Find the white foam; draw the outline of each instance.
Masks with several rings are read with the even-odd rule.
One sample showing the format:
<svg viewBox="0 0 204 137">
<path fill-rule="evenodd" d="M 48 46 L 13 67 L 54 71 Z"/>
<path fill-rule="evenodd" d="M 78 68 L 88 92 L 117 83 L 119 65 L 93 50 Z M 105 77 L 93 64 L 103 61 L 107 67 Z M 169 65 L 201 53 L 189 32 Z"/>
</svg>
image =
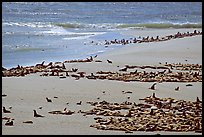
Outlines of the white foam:
<svg viewBox="0 0 204 137">
<path fill-rule="evenodd" d="M 88 32 L 84 33 L 72 33 L 74 37 L 63 38 L 64 40 L 68 40 L 81 39 L 86 39 L 96 35 L 100 35 L 106 33 L 104 32 Z"/>
<path fill-rule="evenodd" d="M 79 37 L 75 37 L 63 38 L 65 40 L 72 40 L 85 39 L 89 38 L 91 36 L 77 36 Z"/>
<path fill-rule="evenodd" d="M 34 22 L 25 22 L 27 23 L 23 22 L 3 22 L 2 25 L 5 26 L 15 26 L 28 27 L 37 28 L 35 27 L 40 28 L 52 27 L 54 26 L 48 23 Z"/>
</svg>

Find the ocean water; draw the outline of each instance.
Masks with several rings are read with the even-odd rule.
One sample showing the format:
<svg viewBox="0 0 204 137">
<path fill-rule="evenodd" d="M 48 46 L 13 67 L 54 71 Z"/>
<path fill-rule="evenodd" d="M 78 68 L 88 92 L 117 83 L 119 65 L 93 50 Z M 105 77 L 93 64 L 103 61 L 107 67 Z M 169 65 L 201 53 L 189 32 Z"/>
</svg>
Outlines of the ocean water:
<svg viewBox="0 0 204 137">
<path fill-rule="evenodd" d="M 90 56 L 102 53 L 113 49 L 122 47 L 121 45 L 113 46 L 107 48 L 103 45 L 105 40 L 109 40 L 126 38 L 130 37 L 121 34 L 120 31 L 127 29 L 156 28 L 175 28 L 198 27 L 202 28 L 202 2 L 115 2 L 117 3 L 111 2 L 2 2 L 2 66 L 7 68 L 16 67 L 18 64 L 23 66 L 34 65 L 43 61 L 47 63 L 54 61 L 62 61 L 74 59 L 84 59 Z M 94 43 L 96 41 L 99 43 Z"/>
</svg>

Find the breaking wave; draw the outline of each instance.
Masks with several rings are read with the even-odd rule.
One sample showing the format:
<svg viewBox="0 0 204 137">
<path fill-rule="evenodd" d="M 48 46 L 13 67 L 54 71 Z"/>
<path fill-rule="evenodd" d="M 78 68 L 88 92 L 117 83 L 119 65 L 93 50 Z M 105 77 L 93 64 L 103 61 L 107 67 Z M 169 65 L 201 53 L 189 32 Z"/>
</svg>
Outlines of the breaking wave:
<svg viewBox="0 0 204 137">
<path fill-rule="evenodd" d="M 134 29 L 141 28 L 162 28 L 160 29 L 165 28 L 202 28 L 202 23 L 165 23 L 149 23 L 131 24 L 126 24 L 108 23 L 93 24 L 77 23 L 55 23 L 49 22 L 45 23 L 39 22 L 3 22 L 3 26 L 17 26 L 30 27 L 35 28 L 33 27 L 40 28 L 46 28 L 57 27 L 61 27 L 65 29 L 74 29 L 87 28 L 104 29 L 115 29 L 132 28 L 136 28 Z"/>
</svg>

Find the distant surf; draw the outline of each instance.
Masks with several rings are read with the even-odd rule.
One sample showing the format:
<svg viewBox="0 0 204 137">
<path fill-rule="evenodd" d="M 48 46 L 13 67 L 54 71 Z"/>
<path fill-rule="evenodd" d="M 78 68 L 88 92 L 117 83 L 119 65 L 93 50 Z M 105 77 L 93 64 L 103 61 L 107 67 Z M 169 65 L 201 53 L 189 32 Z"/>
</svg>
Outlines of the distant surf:
<svg viewBox="0 0 204 137">
<path fill-rule="evenodd" d="M 181 24 L 165 23 L 151 23 L 147 24 L 149 23 L 146 23 L 142 24 L 126 24 L 118 25 L 117 28 L 158 28 L 156 29 L 162 28 L 160 29 L 167 28 L 202 28 L 202 24 L 193 24 L 191 23 Z"/>
</svg>

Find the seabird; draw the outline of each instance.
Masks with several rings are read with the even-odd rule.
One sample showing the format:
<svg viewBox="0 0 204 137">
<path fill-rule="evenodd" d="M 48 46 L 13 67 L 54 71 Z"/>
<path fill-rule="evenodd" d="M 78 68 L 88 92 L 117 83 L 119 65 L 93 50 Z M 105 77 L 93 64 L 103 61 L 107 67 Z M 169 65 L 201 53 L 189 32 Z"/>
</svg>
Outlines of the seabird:
<svg viewBox="0 0 204 137">
<path fill-rule="evenodd" d="M 154 83 L 149 89 L 155 90 L 155 85 L 158 83 Z"/>
<path fill-rule="evenodd" d="M 47 102 L 52 102 L 52 100 L 46 97 Z"/>
<path fill-rule="evenodd" d="M 34 117 L 45 117 L 39 114 L 37 114 L 36 110 L 32 110 L 34 111 Z"/>
<path fill-rule="evenodd" d="M 11 111 L 5 109 L 7 108 L 3 107 L 3 112 L 6 113 L 11 113 Z"/>
</svg>

